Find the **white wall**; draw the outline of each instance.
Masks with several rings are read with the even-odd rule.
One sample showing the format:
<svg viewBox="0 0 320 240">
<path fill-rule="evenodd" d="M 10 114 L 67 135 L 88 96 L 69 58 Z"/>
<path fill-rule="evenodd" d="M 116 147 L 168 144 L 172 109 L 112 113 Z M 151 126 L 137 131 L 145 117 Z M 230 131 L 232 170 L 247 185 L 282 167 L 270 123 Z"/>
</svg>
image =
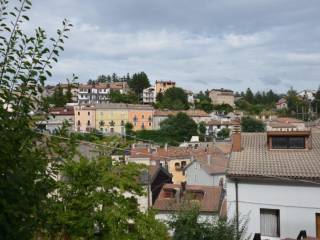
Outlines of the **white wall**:
<svg viewBox="0 0 320 240">
<path fill-rule="evenodd" d="M 316 229 L 315 214 L 320 212 L 320 186 L 304 186 L 276 184 L 268 184 L 240 183 L 238 184 L 239 208 L 240 217 L 248 215 L 248 226 L 247 235 L 256 233 L 260 233 L 260 208 L 279 209 L 280 211 L 280 238 L 291 238 L 296 239 L 301 229 L 307 231 L 308 236 L 316 237 Z M 231 181 L 228 180 L 227 185 L 228 218 L 230 219 L 235 216 L 235 184 Z"/>
</svg>

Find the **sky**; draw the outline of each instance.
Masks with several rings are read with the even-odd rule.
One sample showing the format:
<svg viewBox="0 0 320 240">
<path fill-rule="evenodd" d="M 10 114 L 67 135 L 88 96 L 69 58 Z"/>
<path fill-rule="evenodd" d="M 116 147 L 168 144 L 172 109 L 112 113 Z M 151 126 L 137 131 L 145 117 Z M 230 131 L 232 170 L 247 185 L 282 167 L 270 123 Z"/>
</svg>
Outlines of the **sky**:
<svg viewBox="0 0 320 240">
<path fill-rule="evenodd" d="M 74 74 L 78 75 L 81 82 L 85 82 L 89 79 L 96 79 L 97 75 L 116 73 L 120 75 L 142 71 L 146 72 L 152 84 L 156 80 L 171 80 L 176 82 L 178 86 L 195 92 L 215 88 L 227 88 L 237 91 L 242 91 L 249 87 L 255 91 L 272 89 L 277 92 L 286 92 L 291 86 L 298 90 L 319 88 L 320 81 L 320 0 L 90 0 L 33 0 L 33 6 L 29 14 L 31 21 L 23 27 L 30 34 L 35 27 L 40 26 L 47 30 L 48 35 L 54 36 L 64 17 L 69 19 L 74 25 L 58 63 L 54 67 L 54 74 L 49 83 L 63 82 Z"/>
</svg>

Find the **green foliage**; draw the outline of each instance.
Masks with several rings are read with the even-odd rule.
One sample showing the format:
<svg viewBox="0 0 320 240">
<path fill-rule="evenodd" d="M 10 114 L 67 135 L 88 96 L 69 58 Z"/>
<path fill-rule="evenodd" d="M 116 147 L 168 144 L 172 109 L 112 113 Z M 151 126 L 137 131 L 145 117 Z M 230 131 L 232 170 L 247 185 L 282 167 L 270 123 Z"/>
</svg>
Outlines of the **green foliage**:
<svg viewBox="0 0 320 240">
<path fill-rule="evenodd" d="M 213 105 L 213 109 L 219 112 L 223 112 L 223 113 L 227 114 L 231 112 L 233 112 L 234 108 L 233 110 L 233 107 L 228 104 L 224 103 L 223 104 L 215 105 Z"/>
<path fill-rule="evenodd" d="M 271 89 L 267 92 L 259 92 L 259 91 L 254 94 L 253 93 L 249 87 L 246 92 L 246 93 L 241 92 L 240 96 L 241 98 L 237 101 L 235 103 L 238 109 L 248 112 L 250 114 L 255 114 L 257 115 L 266 110 L 271 110 L 275 108 L 275 104 L 281 97 L 282 96 L 275 94 Z"/>
<path fill-rule="evenodd" d="M 264 132 L 266 128 L 265 124 L 261 121 L 250 117 L 243 117 L 241 120 L 241 128 L 243 132 Z"/>
<path fill-rule="evenodd" d="M 200 122 L 198 125 L 198 129 L 201 140 L 204 140 L 206 133 L 206 123 L 204 122 Z"/>
<path fill-rule="evenodd" d="M 111 91 L 109 95 L 110 101 L 110 102 L 115 103 L 122 103 L 135 104 L 139 103 L 139 97 L 133 93 L 131 92 L 127 94 L 122 94 L 118 91 Z"/>
<path fill-rule="evenodd" d="M 221 139 L 229 138 L 230 136 L 230 129 L 228 128 L 224 128 L 222 129 L 217 133 L 217 137 Z"/>
<path fill-rule="evenodd" d="M 316 111 L 318 113 L 318 117 L 317 115 L 318 118 L 320 115 L 319 116 L 320 112 L 320 87 L 319 87 L 315 95 L 315 98 L 312 103 L 312 106 L 315 112 Z"/>
<path fill-rule="evenodd" d="M 143 91 L 143 89 L 148 88 L 150 85 L 149 80 L 147 76 L 144 72 L 139 72 L 141 73 L 137 73 L 133 74 L 132 79 L 131 78 L 128 82 L 129 87 L 134 91 L 137 96 L 141 96 Z"/>
<path fill-rule="evenodd" d="M 208 220 L 204 220 L 200 222 L 199 217 L 200 215 L 198 206 L 188 204 L 184 204 L 178 213 L 172 216 L 172 218 L 169 222 L 169 225 L 174 232 L 172 240 L 203 240 L 216 239 L 231 240 L 244 239 L 244 235 L 246 228 L 246 223 L 242 221 L 238 232 L 237 229 L 235 220 L 229 221 L 223 219 L 219 219 L 212 222 Z"/>
<path fill-rule="evenodd" d="M 159 130 L 139 130 L 141 131 L 136 131 L 135 134 L 136 138 L 139 140 L 141 139 L 151 141 L 158 144 L 163 145 L 166 143 L 170 144 L 171 145 L 178 145 L 179 142 L 172 138 L 168 136 L 166 132 Z"/>
<path fill-rule="evenodd" d="M 169 118 L 165 120 L 160 123 L 160 130 L 167 136 L 173 139 L 178 142 L 189 141 L 192 136 L 194 136 L 198 135 L 198 128 L 196 123 L 187 114 L 180 112 L 175 116 L 169 116 Z"/>
<path fill-rule="evenodd" d="M 214 108 L 210 98 L 205 98 L 201 99 L 198 99 L 200 100 L 195 102 L 195 107 L 196 109 L 200 109 L 208 113 L 211 113 L 213 111 L 213 107 Z"/>
<path fill-rule="evenodd" d="M 74 141 L 72 138 L 69 143 L 65 142 L 63 146 L 65 152 L 63 164 L 59 165 L 59 173 L 64 177 L 57 181 L 55 191 L 50 194 L 48 204 L 43 206 L 43 213 L 46 217 L 40 230 L 44 236 L 54 239 L 93 239 L 97 235 L 102 239 L 150 239 L 165 239 L 167 232 L 164 225 L 155 220 L 153 213 L 140 213 L 137 197 L 145 194 L 143 187 L 137 180 L 141 173 L 141 171 L 144 167 L 133 163 L 125 164 L 120 162 L 116 162 L 107 157 L 101 157 L 92 161 L 80 156 L 80 160 L 75 160 Z M 58 152 L 62 150 L 61 140 L 56 141 Z M 67 151 L 66 147 L 71 149 Z"/>
<path fill-rule="evenodd" d="M 132 134 L 133 136 L 133 124 L 129 122 L 128 121 L 125 125 L 125 134 L 130 137 Z"/>
<path fill-rule="evenodd" d="M 0 20 L 0 54 L 1 58 L 0 69 L 0 170 L 0 233 L 1 239 L 31 239 L 35 229 L 41 219 L 41 204 L 46 201 L 47 195 L 52 191 L 54 183 L 52 176 L 55 163 L 47 157 L 47 147 L 39 142 L 40 136 L 33 131 L 33 121 L 29 115 L 31 111 L 35 112 L 42 103 L 39 97 L 44 88 L 44 81 L 51 76 L 51 70 L 53 63 L 58 61 L 58 57 L 63 48 L 63 43 L 71 26 L 65 19 L 61 30 L 57 30 L 57 38 L 51 38 L 49 44 L 45 31 L 40 28 L 36 28 L 34 36 L 29 36 L 23 33 L 21 28 L 28 20 L 27 11 L 32 7 L 29 0 L 14 1 L 0 0 Z"/>
<path fill-rule="evenodd" d="M 174 87 L 167 90 L 165 92 L 161 98 L 158 97 L 159 100 L 161 100 L 158 104 L 157 106 L 162 109 L 181 110 L 185 110 L 189 108 L 188 97 L 184 90 L 182 88 L 178 88 Z"/>
</svg>

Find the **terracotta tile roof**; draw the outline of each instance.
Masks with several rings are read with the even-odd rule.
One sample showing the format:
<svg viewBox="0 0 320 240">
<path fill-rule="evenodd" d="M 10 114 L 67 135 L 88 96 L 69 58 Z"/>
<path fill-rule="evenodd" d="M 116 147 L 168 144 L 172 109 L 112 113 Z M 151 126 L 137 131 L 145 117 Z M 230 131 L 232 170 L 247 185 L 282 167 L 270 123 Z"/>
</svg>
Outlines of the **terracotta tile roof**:
<svg viewBox="0 0 320 240">
<path fill-rule="evenodd" d="M 188 110 L 178 111 L 160 110 L 156 110 L 154 114 L 156 116 L 163 116 L 176 115 L 180 112 L 182 112 L 186 114 L 190 117 L 209 117 L 209 114 L 202 110 Z"/>
<path fill-rule="evenodd" d="M 135 148 L 131 150 L 130 154 L 130 158 L 149 158 L 153 161 L 158 160 L 168 160 L 171 158 L 191 158 L 191 156 L 197 157 L 206 156 L 209 150 L 205 148 L 201 147 L 202 148 L 195 149 L 187 147 L 168 147 L 167 150 L 164 148 L 157 148 L 153 150 L 151 150 L 148 148 Z"/>
<path fill-rule="evenodd" d="M 95 104 L 95 107 L 98 109 L 115 109 L 120 110 L 124 109 L 133 110 L 148 110 L 153 111 L 153 107 L 149 105 L 135 104 L 117 103 L 107 103 L 103 104 Z"/>
<path fill-rule="evenodd" d="M 194 161 L 198 161 L 200 164 L 202 169 L 204 169 L 207 173 L 212 175 L 215 174 L 225 173 L 228 163 L 229 159 L 222 151 L 217 148 L 215 148 L 209 155 L 211 159 L 209 161 L 208 159 L 208 155 L 202 155 L 196 156 L 196 160 Z"/>
<path fill-rule="evenodd" d="M 167 197 L 165 191 L 168 190 L 174 191 L 176 189 L 181 189 L 181 185 L 177 184 L 165 184 L 162 189 L 158 197 L 153 206 L 155 210 L 162 211 L 175 211 L 179 210 L 181 206 L 181 202 L 185 203 L 186 202 L 192 203 L 193 202 L 198 203 L 200 208 L 200 212 L 211 213 L 219 213 L 221 207 L 223 191 L 221 187 L 214 186 L 192 185 L 186 185 L 186 189 L 184 193 L 180 198 L 175 196 Z M 191 192 L 199 192 L 203 194 L 203 197 L 198 200 L 191 200 L 187 194 Z"/>
<path fill-rule="evenodd" d="M 222 121 L 213 119 L 206 123 L 206 125 L 240 125 L 240 121 L 231 120 L 229 121 Z"/>
<path fill-rule="evenodd" d="M 304 123 L 304 121 L 294 118 L 284 117 L 279 117 L 275 119 L 276 122 L 283 123 Z"/>
<path fill-rule="evenodd" d="M 74 115 L 74 108 L 72 107 L 54 107 L 49 110 L 49 113 L 57 116 L 61 116 Z"/>
<path fill-rule="evenodd" d="M 232 152 L 231 157 L 227 171 L 227 175 L 230 177 L 273 177 L 310 180 L 320 180 L 320 133 L 312 133 L 312 149 L 291 149 L 286 150 L 282 149 L 276 150 L 277 149 L 268 150 L 267 145 L 267 133 L 241 133 L 241 142 L 242 150 L 239 152 Z"/>
</svg>

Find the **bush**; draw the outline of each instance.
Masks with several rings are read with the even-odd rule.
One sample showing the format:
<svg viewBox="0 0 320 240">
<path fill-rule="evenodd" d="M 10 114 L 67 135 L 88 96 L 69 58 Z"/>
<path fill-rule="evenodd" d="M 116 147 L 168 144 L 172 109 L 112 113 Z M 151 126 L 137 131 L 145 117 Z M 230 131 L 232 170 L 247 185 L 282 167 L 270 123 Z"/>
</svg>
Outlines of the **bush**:
<svg viewBox="0 0 320 240">
<path fill-rule="evenodd" d="M 264 132 L 266 130 L 266 126 L 265 125 L 262 121 L 249 117 L 243 117 L 241 121 L 241 128 L 243 132 Z"/>
</svg>

